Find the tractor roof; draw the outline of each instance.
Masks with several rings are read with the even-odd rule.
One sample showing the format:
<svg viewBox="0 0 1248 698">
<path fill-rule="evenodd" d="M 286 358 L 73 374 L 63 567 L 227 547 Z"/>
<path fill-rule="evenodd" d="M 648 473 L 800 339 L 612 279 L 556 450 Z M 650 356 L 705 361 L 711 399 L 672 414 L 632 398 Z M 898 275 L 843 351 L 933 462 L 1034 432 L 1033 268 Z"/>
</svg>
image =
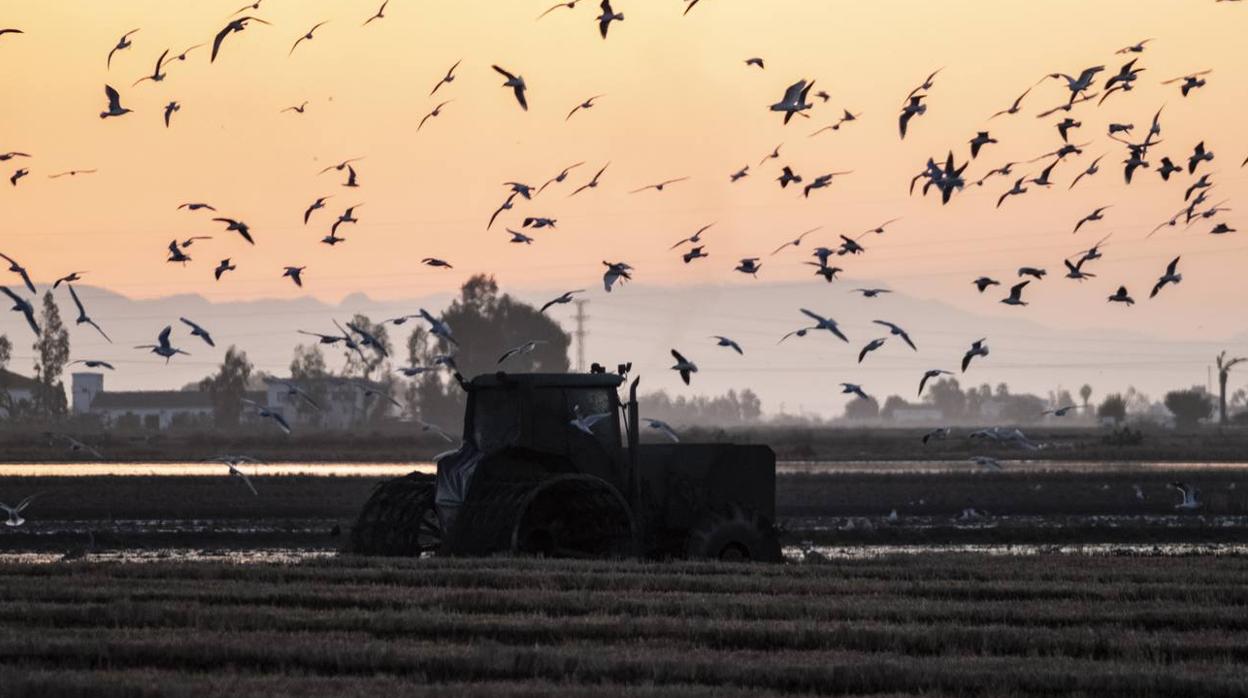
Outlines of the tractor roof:
<svg viewBox="0 0 1248 698">
<path fill-rule="evenodd" d="M 499 372 L 488 374 L 481 374 L 473 378 L 469 384 L 474 388 L 489 388 L 513 385 L 523 385 L 534 387 L 587 388 L 616 388 L 623 382 L 623 378 L 615 374 L 563 373 L 510 373 Z"/>
</svg>

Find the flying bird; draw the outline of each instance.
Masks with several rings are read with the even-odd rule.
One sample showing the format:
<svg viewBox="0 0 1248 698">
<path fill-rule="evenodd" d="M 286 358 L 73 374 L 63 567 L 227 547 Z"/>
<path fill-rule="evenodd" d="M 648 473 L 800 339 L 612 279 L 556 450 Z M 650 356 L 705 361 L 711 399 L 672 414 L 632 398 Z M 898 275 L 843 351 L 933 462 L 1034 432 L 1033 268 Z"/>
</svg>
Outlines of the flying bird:
<svg viewBox="0 0 1248 698">
<path fill-rule="evenodd" d="M 923 95 L 909 97 L 909 102 L 903 107 L 899 117 L 899 130 L 901 139 L 904 140 L 907 133 L 909 122 L 914 116 L 925 114 L 928 106 L 922 103 Z"/>
<path fill-rule="evenodd" d="M 493 65 L 492 68 L 507 79 L 502 86 L 512 88 L 514 93 L 515 98 L 523 110 L 527 111 L 528 107 L 526 97 L 526 92 L 527 86 L 522 76 L 515 75 L 502 68 L 497 65 Z"/>
<path fill-rule="evenodd" d="M 785 112 L 783 124 L 788 124 L 794 114 L 801 114 L 814 106 L 807 101 L 807 96 L 815 81 L 800 80 L 788 87 L 780 101 L 770 105 L 769 110 L 777 112 Z"/>
<path fill-rule="evenodd" d="M 12 186 L 16 186 L 18 181 L 19 180 L 29 175 L 29 170 L 25 168 L 19 168 L 10 176 L 9 180 Z"/>
<path fill-rule="evenodd" d="M 431 267 L 449 269 L 453 269 L 453 266 L 449 263 L 439 258 L 431 257 L 426 257 L 421 260 L 421 263 Z"/>
<path fill-rule="evenodd" d="M 1129 294 L 1125 286 L 1120 286 L 1114 294 L 1108 297 L 1108 302 L 1118 302 L 1129 306 L 1134 304 L 1134 301 Z"/>
<path fill-rule="evenodd" d="M 88 368 L 104 368 L 110 370 L 115 370 L 115 367 L 109 362 L 98 360 L 84 360 L 81 359 L 70 362 L 71 365 L 76 364 L 82 364 Z"/>
<path fill-rule="evenodd" d="M 575 290 L 566 292 L 542 305 L 539 312 L 544 313 L 551 307 L 558 304 L 565 304 L 573 302 L 575 294 L 584 293 L 584 289 Z"/>
<path fill-rule="evenodd" d="M 704 232 L 714 225 L 716 223 L 712 223 L 701 227 L 691 236 L 685 238 L 672 245 L 669 250 L 674 249 L 686 243 L 695 244 L 700 243 Z"/>
<path fill-rule="evenodd" d="M 60 283 L 71 283 L 76 282 L 82 279 L 81 275 L 88 272 L 76 271 L 70 273 L 55 280 L 53 284 L 54 289 L 59 288 Z"/>
<path fill-rule="evenodd" d="M 236 266 L 232 264 L 230 258 L 224 258 L 214 270 L 214 279 L 218 281 L 225 272 L 235 270 Z"/>
<path fill-rule="evenodd" d="M 1190 510 L 1194 510 L 1199 508 L 1203 505 L 1200 499 L 1200 490 L 1186 483 L 1180 482 L 1174 482 L 1167 486 L 1181 493 L 1182 501 L 1174 507 L 1175 509 Z"/>
<path fill-rule="evenodd" d="M 1091 222 L 1103 220 L 1103 212 L 1112 206 L 1104 206 L 1096 208 L 1092 213 L 1085 216 L 1078 221 L 1074 227 L 1072 233 L 1077 233 L 1084 224 Z"/>
<path fill-rule="evenodd" d="M 366 26 L 375 20 L 385 18 L 384 12 L 390 0 L 384 0 L 384 1 L 374 15 L 370 16 L 363 24 L 362 26 Z"/>
<path fill-rule="evenodd" d="M 253 21 L 268 25 L 270 23 L 264 20 L 250 16 L 246 16 L 232 20 L 221 30 L 216 35 L 213 41 L 210 62 L 214 62 L 219 53 L 222 44 L 225 38 L 231 34 L 241 32 L 247 27 L 249 22 Z"/>
<path fill-rule="evenodd" d="M 306 99 L 301 104 L 289 106 L 279 111 L 279 113 L 284 113 L 290 111 L 294 112 L 298 114 L 304 114 L 309 103 Z"/>
<path fill-rule="evenodd" d="M 981 148 L 985 145 L 998 143 L 998 140 L 990 136 L 989 131 L 979 131 L 976 136 L 969 141 L 970 145 L 972 159 L 976 158 Z"/>
<path fill-rule="evenodd" d="M 288 54 L 288 55 L 293 55 L 293 51 L 304 41 L 310 40 L 314 39 L 314 33 L 317 29 L 326 24 L 328 20 L 317 23 L 304 34 L 300 36 L 292 46 Z"/>
<path fill-rule="evenodd" d="M 1027 302 L 1021 300 L 1021 295 L 1025 287 L 1032 281 L 1028 280 L 1017 284 L 1011 287 L 1009 296 L 999 302 L 1004 304 L 1016 306 L 1026 306 Z"/>
<path fill-rule="evenodd" d="M 802 240 L 809 235 L 821 229 L 822 225 L 806 230 L 797 237 L 784 243 L 771 252 L 772 257 L 773 256 L 788 247 L 791 246 L 797 247 L 801 245 Z"/>
<path fill-rule="evenodd" d="M 535 240 L 531 237 L 522 232 L 507 228 L 506 232 L 512 236 L 510 240 L 511 243 L 522 244 L 532 244 Z"/>
<path fill-rule="evenodd" d="M 33 501 L 42 495 L 39 492 L 23 499 L 15 506 L 11 506 L 4 503 L 0 502 L 0 509 L 2 509 L 7 513 L 8 517 L 4 524 L 10 527 L 19 527 L 25 523 L 26 519 L 21 515 L 29 506 Z"/>
<path fill-rule="evenodd" d="M 1158 280 L 1150 292 L 1149 299 L 1154 298 L 1167 284 L 1177 284 L 1182 281 L 1182 275 L 1177 272 L 1177 267 L 1181 257 L 1175 257 L 1168 265 L 1164 274 Z"/>
<path fill-rule="evenodd" d="M 681 441 L 673 428 L 667 423 L 661 420 L 650 418 L 643 418 L 649 428 L 658 431 L 674 443 Z"/>
<path fill-rule="evenodd" d="M 302 277 L 302 273 L 306 268 L 306 266 L 285 266 L 282 276 L 283 278 L 290 277 L 297 287 L 303 287 Z"/>
<path fill-rule="evenodd" d="M 132 110 L 122 107 L 120 101 L 120 96 L 116 89 L 109 85 L 105 85 L 105 93 L 108 100 L 108 106 L 106 111 L 100 112 L 100 118 L 103 119 L 113 117 L 118 117 L 132 112 Z"/>
<path fill-rule="evenodd" d="M 14 293 L 5 286 L 0 286 L 0 291 L 9 297 L 14 303 L 11 309 L 12 311 L 22 313 L 30 327 L 37 337 L 40 335 L 40 329 L 35 319 L 33 306 L 30 302 Z"/>
<path fill-rule="evenodd" d="M 609 0 L 602 0 L 600 7 L 603 13 L 595 18 L 598 22 L 600 34 L 604 40 L 607 38 L 610 24 L 613 21 L 624 21 L 624 15 L 613 11 Z"/>
<path fill-rule="evenodd" d="M 140 30 L 137 28 L 127 32 L 122 36 L 114 47 L 110 51 L 107 58 L 106 66 L 111 69 L 111 61 L 114 55 L 118 51 L 128 49 L 133 45 L 129 37 Z"/>
<path fill-rule="evenodd" d="M 425 122 L 431 118 L 439 116 L 443 107 L 450 103 L 452 100 L 449 100 L 442 102 L 436 106 L 427 114 L 422 118 L 417 127 L 418 132 Z"/>
<path fill-rule="evenodd" d="M 569 197 L 574 196 L 587 189 L 596 189 L 599 183 L 599 179 L 610 164 L 609 162 L 597 172 L 595 174 L 589 182 L 581 186 L 572 192 Z"/>
<path fill-rule="evenodd" d="M 880 320 L 873 320 L 873 323 L 880 325 L 889 329 L 891 335 L 901 338 L 912 350 L 917 351 L 917 347 L 912 340 L 908 333 L 901 327 L 893 323 Z"/>
<path fill-rule="evenodd" d="M 139 345 L 134 348 L 150 349 L 152 353 L 154 353 L 165 358 L 167 365 L 172 357 L 178 354 L 191 355 L 187 352 L 173 347 L 170 342 L 171 326 L 166 326 L 159 335 L 157 340 L 157 344 L 147 345 Z"/>
<path fill-rule="evenodd" d="M 840 382 L 842 389 L 842 394 L 851 394 L 856 395 L 858 399 L 866 400 L 870 399 L 860 385 L 851 383 Z"/>
<path fill-rule="evenodd" d="M 730 348 L 740 355 L 743 355 L 743 350 L 737 342 L 727 337 L 718 335 L 710 337 L 717 340 L 717 346 Z"/>
<path fill-rule="evenodd" d="M 927 383 L 930 379 L 936 378 L 942 375 L 955 375 L 951 372 L 943 369 L 930 369 L 925 372 L 920 381 L 917 395 L 921 397 L 924 389 Z"/>
<path fill-rule="evenodd" d="M 249 226 L 245 223 L 231 218 L 218 217 L 211 220 L 227 224 L 226 231 L 234 231 L 238 232 L 240 236 L 250 244 L 255 245 L 254 240 L 251 235 Z"/>
<path fill-rule="evenodd" d="M 166 128 L 169 128 L 171 124 L 171 120 L 172 116 L 175 112 L 180 111 L 181 105 L 175 101 L 170 101 L 165 107 L 163 111 L 163 117 Z"/>
<path fill-rule="evenodd" d="M 986 343 L 986 339 L 980 339 L 972 343 L 971 347 L 964 355 L 961 364 L 961 369 L 963 373 L 967 370 L 972 360 L 976 357 L 987 357 L 989 354 L 989 348 Z"/>
<path fill-rule="evenodd" d="M 561 183 L 565 181 L 571 170 L 584 164 L 584 162 L 580 162 L 564 168 L 559 174 L 545 182 L 537 191 L 539 195 L 548 185 L 556 183 Z"/>
<path fill-rule="evenodd" d="M 532 353 L 540 346 L 547 343 L 545 340 L 532 340 L 523 344 L 509 349 L 497 360 L 496 364 L 500 365 L 510 359 L 522 355 Z"/>
<path fill-rule="evenodd" d="M 78 311 L 78 316 L 76 319 L 76 325 L 88 324 L 94 328 L 107 342 L 112 343 L 111 339 L 102 329 L 97 323 L 88 316 L 82 303 L 72 284 L 66 284 L 72 299 Z"/>
<path fill-rule="evenodd" d="M 764 59 L 760 57 L 751 57 L 744 60 L 745 65 L 750 66 L 755 66 L 761 69 L 765 69 Z"/>
<path fill-rule="evenodd" d="M 862 363 L 867 354 L 880 348 L 886 343 L 886 338 L 877 338 L 872 340 L 861 349 L 858 358 L 858 363 Z"/>
<path fill-rule="evenodd" d="M 999 281 L 986 277 L 978 277 L 973 283 L 981 294 L 990 286 L 996 285 L 1000 285 Z"/>
<path fill-rule="evenodd" d="M 691 374 L 698 372 L 698 367 L 679 353 L 676 349 L 672 349 L 670 353 L 677 362 L 671 368 L 679 373 L 682 380 L 686 385 L 690 385 Z"/>
<path fill-rule="evenodd" d="M 244 398 L 242 402 L 256 409 L 256 412 L 259 417 L 272 420 L 283 432 L 289 435 L 292 430 L 290 425 L 281 413 L 273 411 L 262 405 L 252 400 Z"/>
<path fill-rule="evenodd" d="M 37 293 L 36 289 L 26 269 L 12 258 L 0 252 L 0 258 L 9 263 L 8 270 L 19 275 L 25 285 L 33 295 Z"/>
<path fill-rule="evenodd" d="M 455 80 L 454 72 L 463 60 L 461 59 L 455 62 L 447 71 L 445 75 L 437 82 L 428 95 L 431 96 L 438 91 L 441 86 L 445 84 L 449 84 Z M 495 70 L 499 70 L 496 66 Z"/>
<path fill-rule="evenodd" d="M 167 57 L 170 49 L 166 49 L 158 58 L 155 68 L 152 74 L 140 78 L 133 83 L 132 87 L 136 86 L 141 83 L 148 80 L 155 82 L 162 82 L 166 76 L 166 73 L 162 72 L 166 57 Z"/>
<path fill-rule="evenodd" d="M 215 344 L 209 332 L 201 326 L 183 316 L 180 321 L 191 328 L 191 336 L 198 336 L 208 345 L 215 348 Z"/>
<path fill-rule="evenodd" d="M 1164 81 L 1160 84 L 1166 85 L 1181 82 L 1180 90 L 1183 97 L 1187 97 L 1192 90 L 1205 86 L 1208 82 L 1200 76 L 1212 73 L 1212 69 L 1208 69 Z"/>
<path fill-rule="evenodd" d="M 303 218 L 305 226 L 309 221 L 310 217 L 314 211 L 324 208 L 328 198 L 331 198 L 332 195 L 319 197 L 305 210 Z"/>
<path fill-rule="evenodd" d="M 647 185 L 629 192 L 630 193 L 639 193 L 649 189 L 653 189 L 659 192 L 663 191 L 665 187 L 671 184 L 688 180 L 690 177 L 678 177 L 680 178 L 669 179 L 653 184 Z"/>
<path fill-rule="evenodd" d="M 607 271 L 603 274 L 604 290 L 610 293 L 614 284 L 618 281 L 622 286 L 624 282 L 632 279 L 631 272 L 634 269 L 628 264 L 623 262 L 609 263 L 604 260 L 602 264 L 607 267 Z"/>
</svg>

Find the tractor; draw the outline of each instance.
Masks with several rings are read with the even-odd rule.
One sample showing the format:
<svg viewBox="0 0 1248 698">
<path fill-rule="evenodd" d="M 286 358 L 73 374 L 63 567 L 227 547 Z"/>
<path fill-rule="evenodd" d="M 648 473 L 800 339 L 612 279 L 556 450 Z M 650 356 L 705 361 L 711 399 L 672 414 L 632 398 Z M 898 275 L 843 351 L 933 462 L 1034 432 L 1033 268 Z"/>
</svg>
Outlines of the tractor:
<svg viewBox="0 0 1248 698">
<path fill-rule="evenodd" d="M 501 554 L 576 557 L 709 558 L 723 560 L 782 561 L 782 555 L 775 526 L 775 454 L 767 445 L 640 443 L 636 379 L 631 383 L 628 403 L 621 404 L 618 390 L 625 379 L 609 373 L 571 374 L 499 373 L 459 381 L 468 393 L 460 448 L 436 458 L 436 475 L 417 472 L 378 484 L 352 529 L 350 549 L 359 554 L 478 556 Z"/>
</svg>

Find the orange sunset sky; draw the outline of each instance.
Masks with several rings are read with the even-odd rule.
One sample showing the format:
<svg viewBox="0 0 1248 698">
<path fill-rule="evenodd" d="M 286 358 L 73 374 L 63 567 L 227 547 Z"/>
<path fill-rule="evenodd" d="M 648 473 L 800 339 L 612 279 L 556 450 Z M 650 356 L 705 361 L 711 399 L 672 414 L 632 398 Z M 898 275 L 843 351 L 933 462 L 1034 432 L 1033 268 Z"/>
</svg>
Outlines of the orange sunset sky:
<svg viewBox="0 0 1248 698">
<path fill-rule="evenodd" d="M 453 292 L 472 272 L 495 272 L 505 289 L 536 300 L 570 288 L 590 288 L 598 318 L 627 320 L 657 303 L 653 286 L 809 284 L 808 305 L 829 309 L 858 301 L 847 290 L 869 283 L 995 318 L 1012 315 L 1067 329 L 1118 327 L 1168 342 L 1193 337 L 1244 341 L 1248 219 L 1248 158 L 1247 4 L 1206 1 L 894 2 L 703 0 L 685 17 L 680 0 L 622 0 L 606 42 L 596 32 L 597 5 L 586 1 L 535 22 L 546 0 L 390 1 L 385 18 L 362 28 L 379 3 L 359 1 L 267 0 L 253 14 L 271 22 L 229 37 L 213 65 L 204 46 L 169 67 L 167 80 L 130 85 L 152 69 L 159 53 L 210 41 L 242 1 L 5 0 L 0 27 L 20 27 L 26 34 L 0 36 L 0 151 L 28 151 L 32 159 L 0 163 L 0 250 L 21 261 L 41 284 L 73 270 L 89 270 L 85 282 L 138 299 L 193 292 L 216 302 L 309 295 L 332 302 L 358 291 L 380 300 Z M 1037 120 L 1034 113 L 1066 100 L 1063 85 L 1047 80 L 1031 92 L 1018 115 L 987 120 L 1046 73 L 1106 65 L 1098 85 L 1128 59 L 1114 50 L 1149 37 L 1137 89 L 1073 111 L 1083 124 L 1070 141 L 1091 144 L 1056 170 L 1057 185 L 993 206 L 1013 177 L 970 187 L 943 207 L 936 197 L 907 196 L 907 184 L 929 156 L 968 158 L 967 140 L 985 128 L 997 138 L 966 171 L 972 181 L 1006 160 L 1030 160 L 1062 145 L 1053 126 L 1064 114 Z M 1134 122 L 1136 141 L 1163 104 L 1163 141 L 1149 157 L 1185 160 L 1198 140 L 1214 151 L 1212 203 L 1229 199 L 1226 222 L 1244 233 L 1210 237 L 1213 220 L 1146 235 L 1181 207 L 1187 174 L 1168 184 L 1147 170 L 1128 188 L 1121 177 L 1126 148 L 1105 138 L 1108 122 Z M 897 216 L 885 235 L 865 238 L 868 254 L 839 261 L 845 280 L 826 285 L 802 265 L 814 244 L 832 244 Z M 1007 308 L 969 286 L 982 273 L 1007 281 L 1019 265 L 1046 266 L 1052 277 L 1030 288 L 1027 309 Z M 813 78 L 832 98 L 786 126 L 768 108 L 791 82 Z M 586 161 L 565 181 L 485 227 L 511 179 L 539 184 L 576 161 Z M 1141 301 L 1169 259 L 1182 254 L 1184 283 L 1127 312 L 1103 299 L 1122 283 Z M 931 71 L 944 67 L 904 142 L 897 136 L 897 113 L 905 95 Z M 1112 233 L 1093 281 L 1061 280 L 1062 261 Z M 809 177 L 827 171 L 854 171 L 807 198 L 774 182 L 782 163 Z M 176 210 L 187 201 L 204 201 L 252 225 L 254 249 L 202 214 Z M 504 226 L 516 227 L 525 214 L 558 218 L 557 231 L 536 231 L 533 246 L 508 245 Z M 686 266 L 670 244 L 712 221 L 707 259 Z M 636 284 L 608 295 L 601 291 L 601 259 L 632 263 Z M 342 207 L 360 203 L 359 221 L 336 248 L 317 243 Z M 490 63 L 521 73 L 529 85 L 530 111 L 520 110 Z M 796 322 L 788 303 L 772 317 L 734 322 L 777 337 Z M 188 267 L 163 262 L 170 239 L 213 234 L 193 248 Z M 1208 84 L 1185 99 L 1163 80 L 1211 67 Z M 316 174 L 328 164 L 358 156 L 359 190 L 344 189 L 340 173 Z M 117 87 L 134 114 L 101 120 L 106 82 Z M 863 116 L 840 130 L 808 137 L 847 108 Z M 765 257 L 757 280 L 731 270 L 738 257 Z M 1075 220 L 1107 204 L 1106 219 L 1072 236 Z M 1102 154 L 1102 171 L 1068 192 L 1070 179 Z M 279 276 L 286 264 L 308 266 L 303 290 Z M 799 248 L 768 256 L 781 242 L 821 225 Z M 211 267 L 232 256 L 239 271 L 215 284 Z M 567 198 L 607 161 L 600 188 Z M 688 176 L 663 192 L 627 193 L 648 183 Z M 334 195 L 305 228 L 302 213 L 316 197 Z M 105 59 L 120 35 L 138 26 L 131 48 Z M 427 96 L 437 79 L 460 58 L 456 81 Z M 5 312 L 0 329 L 11 337 L 23 330 L 21 317 Z M 323 19 L 315 38 L 288 55 L 294 39 Z M 564 120 L 573 105 L 601 93 L 596 107 Z M 417 133 L 416 125 L 435 103 L 454 100 Z M 183 105 L 166 130 L 160 112 L 170 99 Z M 451 272 L 420 265 L 426 255 L 453 262 Z M 687 308 L 689 313 L 735 317 L 733 308 Z M 48 179 L 47 174 L 89 167 L 98 174 Z M 32 170 L 15 188 L 6 181 L 18 166 Z M 752 175 L 734 185 L 728 175 L 748 164 Z M 1096 347 L 1098 361 L 1113 362 L 1113 347 Z M 766 59 L 765 71 L 743 64 L 752 55 Z M 306 114 L 279 113 L 307 100 Z M 758 164 L 779 143 L 782 158 Z M 1040 162 L 1016 171 L 1039 175 Z"/>
</svg>

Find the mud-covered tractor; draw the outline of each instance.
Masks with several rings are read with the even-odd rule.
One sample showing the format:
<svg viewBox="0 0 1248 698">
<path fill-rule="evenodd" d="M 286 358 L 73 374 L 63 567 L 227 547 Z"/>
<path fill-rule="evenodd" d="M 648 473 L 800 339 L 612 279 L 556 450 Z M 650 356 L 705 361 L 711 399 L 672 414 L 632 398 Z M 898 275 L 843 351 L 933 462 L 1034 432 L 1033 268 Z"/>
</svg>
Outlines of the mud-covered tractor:
<svg viewBox="0 0 1248 698">
<path fill-rule="evenodd" d="M 628 403 L 621 404 L 617 391 L 624 379 L 612 374 L 497 374 L 462 382 L 468 397 L 461 448 L 437 459 L 437 476 L 418 472 L 380 484 L 365 505 L 351 534 L 351 550 L 362 554 L 417 555 L 432 553 L 452 555 L 530 554 L 563 557 L 681 557 L 776 561 L 782 558 L 775 528 L 775 456 L 770 448 L 761 445 L 640 443 L 635 380 L 630 387 Z"/>
</svg>

